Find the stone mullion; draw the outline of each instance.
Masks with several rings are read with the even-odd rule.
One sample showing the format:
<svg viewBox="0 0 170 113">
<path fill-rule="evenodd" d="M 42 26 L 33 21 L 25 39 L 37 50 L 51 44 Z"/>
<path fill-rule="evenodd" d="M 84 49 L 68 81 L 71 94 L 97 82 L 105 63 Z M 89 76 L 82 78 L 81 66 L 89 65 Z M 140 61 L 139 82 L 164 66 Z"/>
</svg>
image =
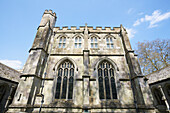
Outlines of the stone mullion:
<svg viewBox="0 0 170 113">
<path fill-rule="evenodd" d="M 73 67 L 71 66 L 71 68 L 70 69 L 72 69 L 73 68 L 73 74 L 72 77 L 73 77 L 73 83 L 72 84 L 73 84 L 73 90 L 72 90 L 72 100 L 74 96 L 73 96 L 74 95 L 74 86 L 75 86 L 75 81 L 74 81 L 75 80 L 75 69 L 74 69 L 74 66 Z M 74 75 L 74 76 L 73 76 Z"/>
<path fill-rule="evenodd" d="M 103 80 L 103 84 L 104 94 L 104 99 L 106 99 L 106 94 L 105 83 L 105 79 L 104 72 L 105 74 L 104 68 L 101 68 L 102 70 L 103 75 L 102 73 Z M 102 66 L 103 66 L 103 65 L 102 64 Z"/>
<path fill-rule="evenodd" d="M 108 72 L 109 84 L 110 91 L 111 99 L 113 99 L 112 94 L 112 89 L 111 82 L 110 69 L 108 69 Z"/>
<path fill-rule="evenodd" d="M 64 72 L 65 70 L 63 68 L 62 66 L 63 73 L 62 71 L 61 80 L 60 92 L 59 99 L 61 99 L 62 95 L 62 90 L 63 84 Z"/>
<path fill-rule="evenodd" d="M 67 84 L 66 95 L 66 99 L 68 99 L 68 93 L 69 89 L 67 88 L 69 88 L 69 84 L 70 74 L 69 75 L 70 70 L 71 69 L 67 68 L 68 69 L 67 74 L 68 75 L 67 78 Z M 67 65 L 68 65 L 68 64 L 67 63 Z"/>
</svg>

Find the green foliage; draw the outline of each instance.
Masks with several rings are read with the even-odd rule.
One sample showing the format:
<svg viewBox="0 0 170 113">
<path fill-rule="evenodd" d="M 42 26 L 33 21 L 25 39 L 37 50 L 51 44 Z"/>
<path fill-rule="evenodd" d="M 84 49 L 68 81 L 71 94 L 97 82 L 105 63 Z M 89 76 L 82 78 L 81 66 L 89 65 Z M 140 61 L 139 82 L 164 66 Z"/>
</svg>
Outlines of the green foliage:
<svg viewBox="0 0 170 113">
<path fill-rule="evenodd" d="M 138 47 L 136 51 L 137 52 L 140 64 L 143 74 L 146 75 L 158 70 L 169 65 L 170 63 L 170 55 L 169 57 L 170 49 L 170 41 L 169 39 L 165 40 L 160 40 L 159 39 L 152 41 L 138 42 Z"/>
</svg>

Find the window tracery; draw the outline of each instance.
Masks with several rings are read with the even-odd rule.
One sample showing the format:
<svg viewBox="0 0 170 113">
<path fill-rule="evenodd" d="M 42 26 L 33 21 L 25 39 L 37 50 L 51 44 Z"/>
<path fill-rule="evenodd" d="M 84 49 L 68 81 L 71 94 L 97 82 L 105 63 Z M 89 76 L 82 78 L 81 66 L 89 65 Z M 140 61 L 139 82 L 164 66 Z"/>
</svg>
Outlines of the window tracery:
<svg viewBox="0 0 170 113">
<path fill-rule="evenodd" d="M 103 62 L 99 64 L 98 69 L 98 75 L 99 91 L 99 95 L 100 99 L 117 99 L 117 94 L 115 82 L 114 72 L 113 67 L 109 62 L 105 61 L 103 61 Z"/>
<path fill-rule="evenodd" d="M 74 74 L 74 65 L 69 61 L 67 60 L 65 61 L 59 65 L 57 72 L 58 72 L 57 80 L 56 89 L 55 99 L 72 99 L 73 94 L 73 90 Z"/>
</svg>

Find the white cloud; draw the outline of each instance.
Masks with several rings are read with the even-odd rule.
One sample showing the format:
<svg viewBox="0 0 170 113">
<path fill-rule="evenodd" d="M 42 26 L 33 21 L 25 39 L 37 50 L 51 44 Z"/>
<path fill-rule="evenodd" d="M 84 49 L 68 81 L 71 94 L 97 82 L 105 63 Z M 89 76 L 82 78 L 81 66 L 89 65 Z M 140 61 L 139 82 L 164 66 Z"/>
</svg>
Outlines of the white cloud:
<svg viewBox="0 0 170 113">
<path fill-rule="evenodd" d="M 9 60 L 5 59 L 7 60 L 0 60 L 0 62 L 12 68 L 17 69 L 21 69 L 22 67 L 22 62 L 18 60 Z"/>
<path fill-rule="evenodd" d="M 136 33 L 136 30 L 135 30 L 131 28 L 127 29 L 129 28 L 126 28 L 128 35 L 129 38 L 132 39 Z"/>
<path fill-rule="evenodd" d="M 159 10 L 155 10 L 152 14 L 151 16 L 147 15 L 145 15 L 145 17 L 139 19 L 134 22 L 133 26 L 135 26 L 139 25 L 143 22 L 149 22 L 149 26 L 147 27 L 152 28 L 158 26 L 157 23 L 169 18 L 170 18 L 170 12 L 169 12 L 162 14 L 161 13 Z"/>
</svg>

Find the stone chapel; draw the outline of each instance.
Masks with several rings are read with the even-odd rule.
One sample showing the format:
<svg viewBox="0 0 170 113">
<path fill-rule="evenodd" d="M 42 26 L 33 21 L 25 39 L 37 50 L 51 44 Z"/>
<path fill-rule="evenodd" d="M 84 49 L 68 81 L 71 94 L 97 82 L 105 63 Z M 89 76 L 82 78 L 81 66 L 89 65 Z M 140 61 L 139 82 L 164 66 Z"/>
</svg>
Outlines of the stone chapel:
<svg viewBox="0 0 170 113">
<path fill-rule="evenodd" d="M 127 113 L 154 113 L 155 109 L 153 106 L 153 100 L 148 84 L 145 83 L 137 58 L 132 48 L 125 28 L 121 25 L 118 27 L 104 27 L 106 28 L 98 27 L 94 28 L 86 25 L 78 28 L 75 26 L 71 26 L 71 28 L 65 27 L 55 27 L 56 15 L 52 10 L 45 10 L 36 34 L 35 39 L 31 48 L 29 51 L 29 56 L 24 66 L 22 75 L 20 76 L 21 80 L 16 91 L 12 104 L 9 106 L 8 113 L 22 112 L 31 113 L 45 113 L 68 112 L 83 113 L 81 112 L 91 113 L 98 112 Z"/>
</svg>

